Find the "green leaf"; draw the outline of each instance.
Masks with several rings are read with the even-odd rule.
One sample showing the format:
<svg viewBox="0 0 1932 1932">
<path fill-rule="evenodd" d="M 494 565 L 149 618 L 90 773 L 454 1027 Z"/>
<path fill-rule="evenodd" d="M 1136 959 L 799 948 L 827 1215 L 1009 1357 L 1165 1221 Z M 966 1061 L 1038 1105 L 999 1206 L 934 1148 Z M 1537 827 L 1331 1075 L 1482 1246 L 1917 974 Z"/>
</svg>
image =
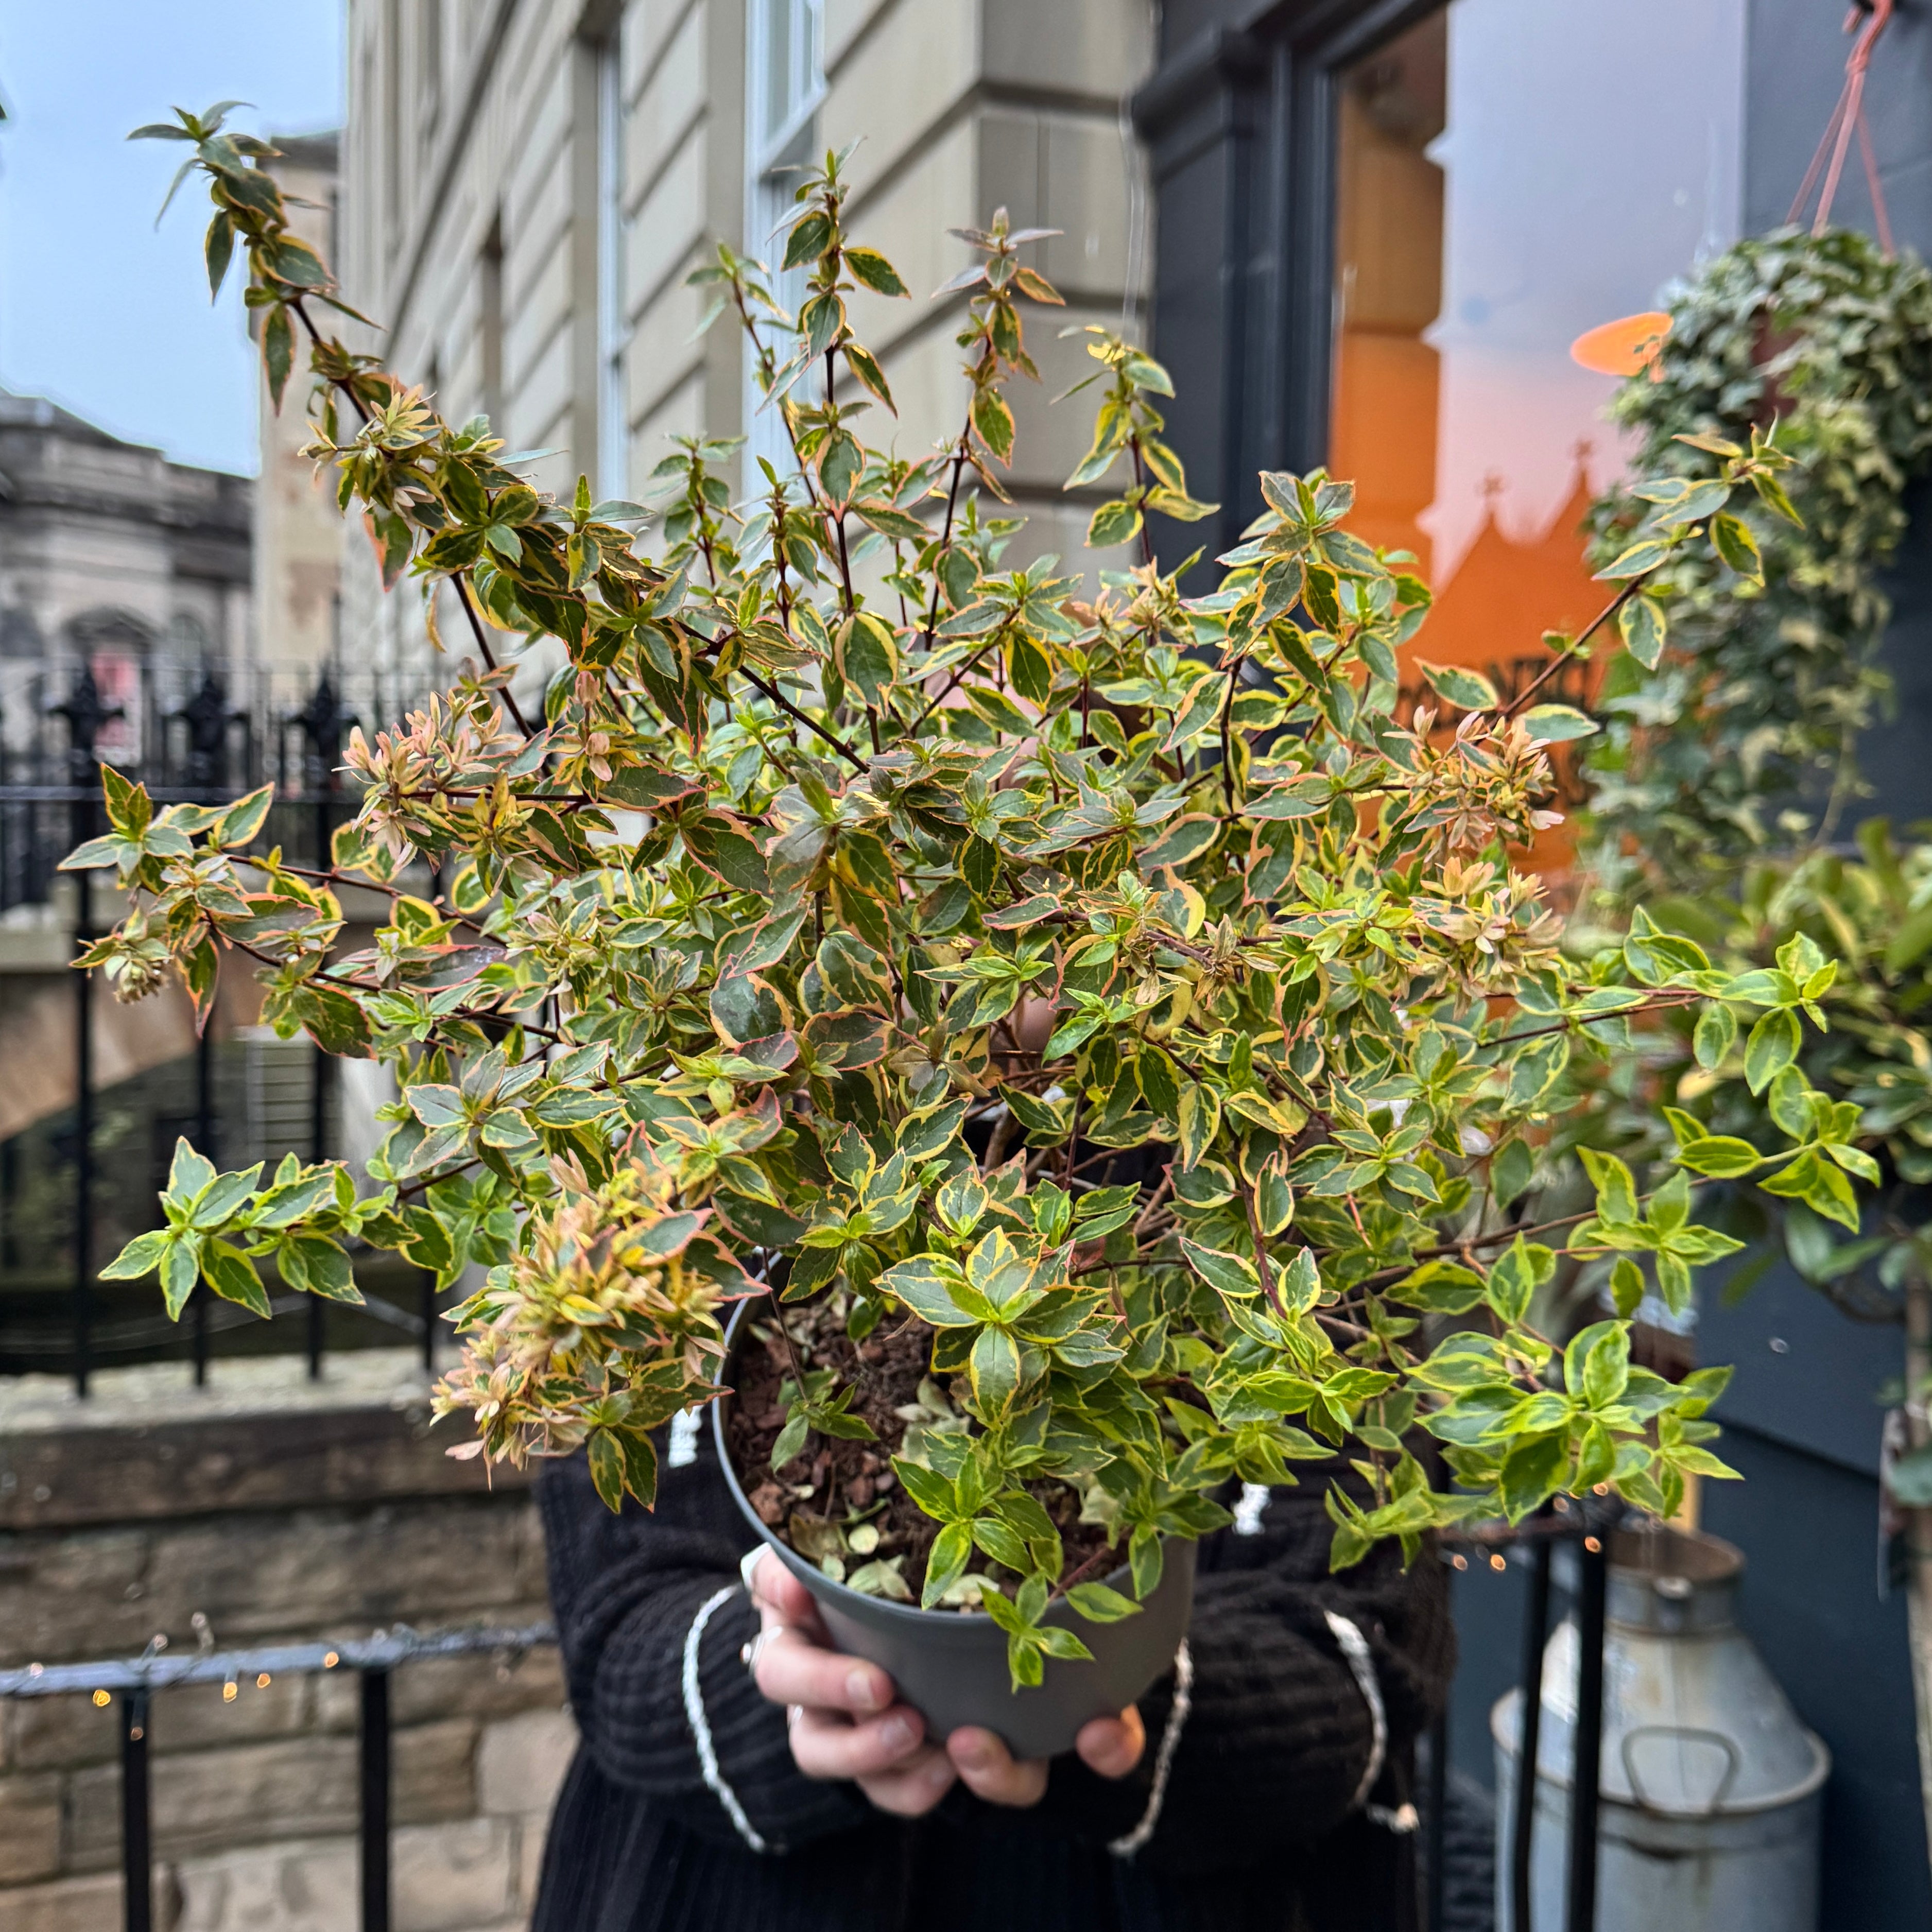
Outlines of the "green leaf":
<svg viewBox="0 0 1932 1932">
<path fill-rule="evenodd" d="M 1568 1435 L 1566 1430 L 1526 1437 L 1514 1445 L 1504 1460 L 1498 1484 L 1506 1515 L 1512 1522 L 1520 1522 L 1560 1488 L 1569 1466 Z"/>
<path fill-rule="evenodd" d="M 1766 1158 L 1750 1143 L 1732 1136 L 1707 1136 L 1688 1142 L 1678 1149 L 1678 1160 L 1685 1166 L 1701 1174 L 1715 1178 L 1732 1178 L 1751 1172 Z"/>
<path fill-rule="evenodd" d="M 1789 1008 L 1777 1008 L 1766 1012 L 1755 1023 L 1747 1041 L 1744 1069 L 1750 1090 L 1754 1095 L 1762 1094 L 1775 1076 L 1795 1061 L 1802 1042 L 1802 1028 L 1796 1013 Z"/>
<path fill-rule="evenodd" d="M 1918 962 L 1932 946 L 1932 902 L 1911 910 L 1900 924 L 1886 948 L 1883 958 L 1887 974 L 1897 976 Z"/>
<path fill-rule="evenodd" d="M 1708 1071 L 1718 1066 L 1734 1045 L 1737 1034 L 1736 1016 L 1720 1001 L 1706 1003 L 1699 1016 L 1694 1037 L 1694 1050 L 1698 1065 Z M 1932 927 L 1928 927 L 1928 944 L 1932 944 Z"/>
<path fill-rule="evenodd" d="M 1645 538 L 1630 546 L 1608 566 L 1596 573 L 1598 580 L 1618 581 L 1641 577 L 1655 569 L 1669 557 L 1673 546 L 1668 541 L 1660 538 Z"/>
<path fill-rule="evenodd" d="M 1522 721 L 1533 737 L 1544 742 L 1562 742 L 1579 739 L 1595 734 L 1602 728 L 1585 713 L 1570 706 L 1556 703 L 1532 706 L 1522 715 Z"/>
<path fill-rule="evenodd" d="M 218 212 L 211 221 L 204 242 L 205 261 L 212 301 L 218 296 L 232 260 L 235 232 L 232 219 L 226 212 Z"/>
<path fill-rule="evenodd" d="M 166 1192 L 168 1198 L 184 1208 L 197 1198 L 217 1178 L 215 1168 L 183 1137 L 178 1137 L 172 1158 Z"/>
<path fill-rule="evenodd" d="M 1646 1282 L 1641 1268 L 1628 1256 L 1619 1256 L 1612 1267 L 1610 1282 L 1613 1304 L 1618 1318 L 1627 1321 L 1634 1316 L 1645 1296 Z"/>
<path fill-rule="evenodd" d="M 1141 1091 L 1158 1119 L 1178 1120 L 1180 1099 L 1180 1081 L 1172 1060 L 1162 1048 L 1151 1042 L 1144 1043 L 1136 1060 L 1136 1076 Z"/>
<path fill-rule="evenodd" d="M 844 262 L 862 284 L 874 292 L 893 298 L 908 296 L 910 291 L 886 257 L 870 248 L 847 246 L 842 250 Z"/>
<path fill-rule="evenodd" d="M 961 1514 L 953 1484 L 941 1474 L 908 1458 L 895 1456 L 892 1466 L 896 1475 L 916 1504 L 926 1514 L 943 1523 L 955 1520 Z"/>
<path fill-rule="evenodd" d="M 1535 1157 L 1528 1144 L 1520 1138 L 1511 1138 L 1496 1150 L 1491 1161 L 1490 1183 L 1492 1197 L 1498 1208 L 1507 1208 L 1528 1189 L 1534 1175 Z"/>
<path fill-rule="evenodd" d="M 998 1518 L 982 1516 L 972 1522 L 971 1528 L 975 1544 L 995 1562 L 1020 1574 L 1028 1574 L 1033 1566 L 1025 1540 L 1010 1526 Z"/>
<path fill-rule="evenodd" d="M 1631 657 L 1646 670 L 1654 671 L 1660 662 L 1666 640 L 1666 622 L 1662 606 L 1651 597 L 1637 596 L 1626 603 L 1618 614 L 1618 626 L 1622 640 Z"/>
<path fill-rule="evenodd" d="M 1130 1570 L 1136 1596 L 1144 1604 L 1160 1584 L 1164 1566 L 1164 1552 L 1157 1532 L 1144 1523 L 1134 1528 L 1130 1545 Z"/>
<path fill-rule="evenodd" d="M 1486 1292 L 1490 1304 L 1507 1323 L 1516 1324 L 1523 1321 L 1536 1290 L 1553 1277 L 1556 1257 L 1550 1249 L 1518 1236 L 1509 1249 L 1497 1261 L 1490 1269 Z"/>
<path fill-rule="evenodd" d="M 1594 1409 L 1600 1409 L 1616 1401 L 1622 1394 L 1629 1378 L 1630 1334 L 1621 1321 L 1604 1321 L 1587 1326 L 1568 1345 L 1564 1354 L 1565 1388 Z"/>
<path fill-rule="evenodd" d="M 989 1327 L 982 1329 L 974 1342 L 968 1360 L 968 1376 L 982 1418 L 992 1424 L 1004 1414 L 1018 1392 L 1022 1375 L 1018 1347 L 1013 1337 L 999 1328 Z"/>
<path fill-rule="evenodd" d="M 1102 1624 L 1114 1622 L 1139 1612 L 1142 1606 L 1102 1582 L 1092 1582 L 1074 1585 L 1065 1592 L 1067 1600 L 1078 1613 L 1090 1622 Z"/>
<path fill-rule="evenodd" d="M 840 626 L 835 638 L 836 662 L 841 674 L 868 708 L 878 710 L 898 675 L 898 660 L 896 640 L 890 626 L 872 612 L 860 610 Z"/>
<path fill-rule="evenodd" d="M 802 1451 L 808 1437 L 810 1426 L 808 1412 L 803 1404 L 794 1403 L 772 1448 L 770 1465 L 775 1473 L 782 1470 Z"/>
<path fill-rule="evenodd" d="M 99 1271 L 100 1280 L 137 1280 L 155 1270 L 160 1264 L 172 1238 L 167 1229 L 158 1229 L 140 1234 L 128 1243 L 115 1259 Z"/>
<path fill-rule="evenodd" d="M 1596 1213 L 1604 1221 L 1616 1225 L 1630 1225 L 1640 1220 L 1634 1176 L 1625 1163 L 1616 1156 L 1586 1146 L 1577 1151 L 1597 1195 Z"/>
<path fill-rule="evenodd" d="M 1184 1167 L 1192 1168 L 1199 1164 L 1214 1144 L 1220 1127 L 1222 1112 L 1219 1096 L 1210 1087 L 1192 1083 L 1182 1094 L 1178 1123 Z"/>
<path fill-rule="evenodd" d="M 1120 498 L 1102 503 L 1094 511 L 1090 520 L 1085 539 L 1088 548 L 1108 548 L 1130 541 L 1140 532 L 1143 518 L 1138 504 Z"/>
<path fill-rule="evenodd" d="M 1747 525 L 1740 518 L 1731 514 L 1719 514 L 1712 518 L 1708 530 L 1713 546 L 1726 564 L 1746 580 L 1761 584 L 1763 580 L 1762 560 L 1756 538 Z"/>
<path fill-rule="evenodd" d="M 272 1306 L 254 1260 L 235 1245 L 218 1240 L 209 1240 L 204 1244 L 200 1264 L 201 1273 L 214 1292 L 225 1300 L 246 1307 L 265 1320 L 272 1318 Z"/>
<path fill-rule="evenodd" d="M 1448 702 L 1467 711 L 1486 711 L 1498 708 L 1501 701 L 1495 688 L 1486 677 L 1465 667 L 1438 665 L 1418 658 L 1415 664 L 1436 693 Z"/>
<path fill-rule="evenodd" d="M 1014 445 L 1015 425 L 1011 410 L 998 391 L 989 388 L 980 390 L 975 396 L 972 406 L 973 423 L 986 446 L 994 456 L 1003 461 L 1009 460 Z"/>
<path fill-rule="evenodd" d="M 1466 1313 L 1484 1300 L 1485 1286 L 1483 1276 L 1462 1264 L 1439 1259 L 1424 1264 L 1387 1292 L 1408 1306 L 1442 1314 L 1456 1315 Z"/>
<path fill-rule="evenodd" d="M 1140 854 L 1140 865 L 1143 873 L 1187 866 L 1210 848 L 1221 833 L 1222 821 L 1212 814 L 1187 814 L 1171 822 L 1160 838 Z M 1175 1116 L 1171 1112 L 1163 1117 L 1172 1120 Z"/>
<path fill-rule="evenodd" d="M 626 1486 L 646 1510 L 655 1507 L 658 1476 L 658 1460 L 655 1448 L 647 1437 L 634 1428 L 626 1430 L 619 1438 L 624 1458 Z"/>
<path fill-rule="evenodd" d="M 587 1444 L 588 1465 L 596 1492 L 608 1508 L 614 1513 L 621 1509 L 626 1484 L 625 1457 L 617 1437 L 610 1430 L 601 1428 L 592 1431 Z"/>
<path fill-rule="evenodd" d="M 1184 1236 L 1179 1244 L 1184 1262 L 1219 1292 L 1244 1299 L 1258 1295 L 1262 1292 L 1259 1276 L 1253 1264 L 1238 1255 L 1208 1247 Z"/>
<path fill-rule="evenodd" d="M 1036 1632 L 1040 1646 L 1047 1656 L 1064 1661 L 1092 1661 L 1093 1652 L 1076 1632 L 1059 1625 L 1042 1625 Z"/>
<path fill-rule="evenodd" d="M 977 1325 L 981 1317 L 968 1311 L 955 1299 L 953 1290 L 964 1285 L 957 1264 L 931 1256 L 918 1256 L 894 1264 L 880 1276 L 879 1286 L 898 1298 L 908 1308 L 932 1326 L 943 1328 L 971 1328 Z"/>
<path fill-rule="evenodd" d="M 175 1233 L 166 1238 L 166 1244 L 160 1263 L 166 1309 L 171 1318 L 178 1319 L 199 1276 L 201 1237 Z"/>
<path fill-rule="evenodd" d="M 962 1575 L 972 1553 L 973 1544 L 970 1526 L 963 1522 L 953 1522 L 940 1530 L 929 1552 L 921 1600 L 922 1607 L 931 1609 Z"/>
<path fill-rule="evenodd" d="M 267 784 L 239 799 L 224 810 L 210 831 L 211 842 L 226 850 L 245 847 L 259 835 L 274 800 L 274 786 Z"/>
<path fill-rule="evenodd" d="M 792 227 L 781 266 L 782 271 L 817 261 L 832 243 L 833 231 L 831 223 L 822 212 L 809 212 Z"/>
<path fill-rule="evenodd" d="M 273 406 L 278 412 L 293 365 L 293 334 L 287 306 L 278 302 L 270 310 L 262 331 L 262 352 L 265 371 Z"/>
</svg>

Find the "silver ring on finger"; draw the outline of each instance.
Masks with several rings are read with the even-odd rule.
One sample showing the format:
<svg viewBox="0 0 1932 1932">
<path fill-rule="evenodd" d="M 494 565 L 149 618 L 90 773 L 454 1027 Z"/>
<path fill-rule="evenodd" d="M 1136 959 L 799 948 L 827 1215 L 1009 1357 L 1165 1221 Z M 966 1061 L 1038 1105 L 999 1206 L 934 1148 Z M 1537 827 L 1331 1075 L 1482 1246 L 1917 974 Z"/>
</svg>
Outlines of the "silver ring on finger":
<svg viewBox="0 0 1932 1932">
<path fill-rule="evenodd" d="M 786 1709 L 786 1721 L 788 1731 L 795 1730 L 803 1718 L 805 1707 L 794 1704 L 788 1706 Z"/>
</svg>

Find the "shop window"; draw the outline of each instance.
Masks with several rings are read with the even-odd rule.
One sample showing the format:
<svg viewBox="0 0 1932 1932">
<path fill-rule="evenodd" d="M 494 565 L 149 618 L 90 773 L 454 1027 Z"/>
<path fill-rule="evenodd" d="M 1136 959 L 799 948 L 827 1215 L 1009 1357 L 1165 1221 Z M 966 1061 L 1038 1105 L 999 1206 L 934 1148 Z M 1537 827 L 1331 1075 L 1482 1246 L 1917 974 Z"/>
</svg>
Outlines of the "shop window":
<svg viewBox="0 0 1932 1932">
<path fill-rule="evenodd" d="M 772 232 L 791 208 L 801 170 L 817 158 L 817 110 L 823 93 L 820 0 L 748 0 L 746 252 L 774 268 L 769 287 L 778 303 L 794 316 L 806 296 L 807 270 L 802 266 L 776 273 L 784 244 Z M 760 488 L 754 458 L 761 456 L 782 475 L 796 466 L 776 404 L 766 404 L 754 380 L 748 346 L 746 382 L 747 490 Z"/>
</svg>

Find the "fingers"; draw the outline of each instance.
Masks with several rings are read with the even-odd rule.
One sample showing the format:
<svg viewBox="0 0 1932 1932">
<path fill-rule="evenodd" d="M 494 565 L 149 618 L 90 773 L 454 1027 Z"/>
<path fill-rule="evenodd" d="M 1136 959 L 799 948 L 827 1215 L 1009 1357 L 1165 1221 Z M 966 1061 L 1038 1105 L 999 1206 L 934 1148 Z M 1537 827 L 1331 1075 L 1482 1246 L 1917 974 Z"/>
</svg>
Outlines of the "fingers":
<svg viewBox="0 0 1932 1932">
<path fill-rule="evenodd" d="M 754 1677 L 763 1694 L 776 1702 L 862 1717 L 884 1712 L 895 1702 L 895 1689 L 890 1677 L 875 1664 L 818 1646 L 794 1628 L 788 1625 L 775 1631 L 758 1657 Z"/>
<path fill-rule="evenodd" d="M 856 1779 L 857 1785 L 877 1809 L 897 1816 L 910 1818 L 920 1816 L 938 1804 L 957 1780 L 957 1770 L 945 1750 L 936 1745 L 926 1744 L 892 1771 Z"/>
<path fill-rule="evenodd" d="M 1003 1741 L 991 1731 L 976 1727 L 963 1727 L 953 1732 L 946 1741 L 946 1753 L 968 1789 L 987 1802 L 1021 1808 L 1036 1804 L 1045 1792 L 1048 1768 L 1044 1760 L 1015 1761 Z"/>
<path fill-rule="evenodd" d="M 922 1744 L 924 1733 L 923 1719 L 908 1706 L 896 1706 L 878 1716 L 854 1722 L 837 1713 L 795 1706 L 790 1718 L 791 1752 L 800 1768 L 809 1778 L 830 1780 L 862 1778 L 903 1768 Z"/>
<path fill-rule="evenodd" d="M 1145 1730 L 1136 1706 L 1130 1706 L 1118 1718 L 1096 1718 L 1084 1726 L 1076 1738 L 1076 1749 L 1081 1760 L 1098 1775 L 1114 1780 L 1128 1775 L 1139 1762 L 1145 1747 Z"/>
<path fill-rule="evenodd" d="M 815 1606 L 809 1592 L 766 1546 L 761 1549 L 758 1562 L 748 1572 L 752 1597 L 768 1624 L 773 1621 L 788 1624 L 816 1626 L 818 1620 Z"/>
</svg>

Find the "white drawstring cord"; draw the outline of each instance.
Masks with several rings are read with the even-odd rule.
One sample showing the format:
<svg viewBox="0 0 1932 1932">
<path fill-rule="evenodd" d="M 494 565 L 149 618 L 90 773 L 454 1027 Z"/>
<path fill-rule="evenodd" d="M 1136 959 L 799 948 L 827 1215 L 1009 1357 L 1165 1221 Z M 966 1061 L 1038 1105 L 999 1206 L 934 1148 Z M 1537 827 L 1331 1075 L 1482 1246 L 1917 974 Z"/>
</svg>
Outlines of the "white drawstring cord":
<svg viewBox="0 0 1932 1932">
<path fill-rule="evenodd" d="M 1352 1800 L 1350 1809 L 1362 1808 L 1370 1820 L 1400 1834 L 1411 1832 L 1417 1828 L 1418 1817 L 1414 1805 L 1406 1804 L 1394 1809 L 1366 1802 L 1381 1774 L 1386 1758 L 1388 1734 L 1386 1714 L 1370 1648 L 1358 1625 L 1332 1610 L 1324 1614 L 1368 1708 L 1372 1724 L 1372 1744 L 1368 1762 Z"/>
<path fill-rule="evenodd" d="M 734 1594 L 735 1586 L 718 1589 L 698 1610 L 683 1641 L 681 1683 L 684 1707 L 696 1744 L 704 1783 L 720 1801 L 741 1839 L 755 1852 L 764 1855 L 773 1850 L 753 1826 L 734 1792 L 722 1776 L 703 1702 L 699 1682 L 699 1653 L 703 1634 L 712 1615 Z"/>
<path fill-rule="evenodd" d="M 1130 1832 L 1108 1843 L 1108 1852 L 1116 1858 L 1130 1858 L 1150 1840 L 1158 1823 L 1175 1754 L 1190 1708 L 1193 1669 L 1190 1648 L 1184 1638 L 1174 1657 L 1174 1693 L 1156 1756 L 1154 1778 L 1147 1804 L 1138 1822 Z"/>
</svg>

